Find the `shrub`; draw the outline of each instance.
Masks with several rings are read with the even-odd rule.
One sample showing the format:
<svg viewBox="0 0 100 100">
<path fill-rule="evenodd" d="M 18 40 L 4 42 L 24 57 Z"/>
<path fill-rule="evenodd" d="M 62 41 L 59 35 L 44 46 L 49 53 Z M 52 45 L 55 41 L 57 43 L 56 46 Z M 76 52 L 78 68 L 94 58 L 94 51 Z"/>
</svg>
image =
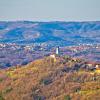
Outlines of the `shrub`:
<svg viewBox="0 0 100 100">
<path fill-rule="evenodd" d="M 47 99 L 43 96 L 36 95 L 32 97 L 34 98 L 32 99 L 37 100 L 45 100 Z"/>
<path fill-rule="evenodd" d="M 75 89 L 74 92 L 78 92 L 82 89 L 79 87 Z"/>
<path fill-rule="evenodd" d="M 64 100 L 71 100 L 71 99 L 70 95 L 66 95 L 65 97 L 64 95 Z"/>
<path fill-rule="evenodd" d="M 2 95 L 2 93 L 0 93 L 0 100 L 5 100 Z"/>
<path fill-rule="evenodd" d="M 4 79 L 0 78 L 0 82 L 4 81 L 2 80 Z"/>
<path fill-rule="evenodd" d="M 51 79 L 48 77 L 41 79 L 40 83 L 41 83 L 45 85 L 50 85 L 48 84 L 52 83 L 52 79 Z"/>
<path fill-rule="evenodd" d="M 10 87 L 6 88 L 3 92 L 4 94 L 8 93 L 12 91 L 12 87 Z"/>
</svg>

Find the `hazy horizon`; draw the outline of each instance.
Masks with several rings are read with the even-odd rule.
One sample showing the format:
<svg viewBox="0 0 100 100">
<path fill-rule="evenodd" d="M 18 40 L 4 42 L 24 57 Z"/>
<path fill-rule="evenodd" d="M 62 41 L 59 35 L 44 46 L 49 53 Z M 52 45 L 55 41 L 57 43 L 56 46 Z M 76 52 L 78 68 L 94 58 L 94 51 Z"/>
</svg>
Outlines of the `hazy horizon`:
<svg viewBox="0 0 100 100">
<path fill-rule="evenodd" d="M 78 21 L 80 20 L 75 21 L 73 20 L 74 21 L 68 20 L 70 21 L 62 20 L 44 20 L 46 21 L 40 20 L 41 21 L 37 20 L 0 20 L 0 22 L 26 22 L 24 21 L 29 22 L 74 22 L 72 23 L 77 22 L 81 22 L 79 23 L 84 22 L 100 22 L 100 20 L 88 20 L 90 21 L 87 20 Z"/>
<path fill-rule="evenodd" d="M 64 21 L 68 22 L 69 21 L 73 21 L 77 22 L 77 21 L 81 22 L 86 21 L 100 21 L 100 0 L 68 0 L 42 0 L 42 3 L 41 0 L 7 0 L 0 0 L 0 21 L 35 21 L 42 22 L 59 21 Z"/>
</svg>

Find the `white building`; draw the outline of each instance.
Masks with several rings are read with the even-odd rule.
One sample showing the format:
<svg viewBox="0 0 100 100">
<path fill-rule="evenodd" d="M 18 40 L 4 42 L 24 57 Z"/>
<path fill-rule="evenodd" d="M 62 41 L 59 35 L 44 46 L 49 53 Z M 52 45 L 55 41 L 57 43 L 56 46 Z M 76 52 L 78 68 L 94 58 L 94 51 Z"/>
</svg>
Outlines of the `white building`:
<svg viewBox="0 0 100 100">
<path fill-rule="evenodd" d="M 56 55 L 59 55 L 59 47 L 57 47 L 56 50 Z"/>
</svg>

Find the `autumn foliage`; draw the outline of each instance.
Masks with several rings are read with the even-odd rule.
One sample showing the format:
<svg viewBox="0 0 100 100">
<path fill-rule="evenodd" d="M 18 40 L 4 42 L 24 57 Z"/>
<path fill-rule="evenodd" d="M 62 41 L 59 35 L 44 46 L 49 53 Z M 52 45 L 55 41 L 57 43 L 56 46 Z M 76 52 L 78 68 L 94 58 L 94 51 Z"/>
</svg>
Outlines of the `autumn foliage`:
<svg viewBox="0 0 100 100">
<path fill-rule="evenodd" d="M 0 100 L 100 100 L 100 73 L 97 73 L 95 69 L 94 71 L 89 70 L 87 65 L 86 65 L 84 60 L 76 59 L 78 60 L 73 60 L 72 58 L 68 57 L 56 57 L 56 62 L 52 59 L 54 58 L 46 57 L 45 58 L 38 60 L 35 61 L 25 66 L 19 66 L 6 69 L 0 70 Z"/>
</svg>

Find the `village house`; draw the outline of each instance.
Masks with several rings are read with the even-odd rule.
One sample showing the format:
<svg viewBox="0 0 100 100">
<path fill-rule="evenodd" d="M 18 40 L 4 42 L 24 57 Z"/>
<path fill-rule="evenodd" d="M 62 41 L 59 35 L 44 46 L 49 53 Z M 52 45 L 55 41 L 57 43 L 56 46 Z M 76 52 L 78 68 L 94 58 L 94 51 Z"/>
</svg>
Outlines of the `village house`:
<svg viewBox="0 0 100 100">
<path fill-rule="evenodd" d="M 89 69 L 94 70 L 98 70 L 99 69 L 100 71 L 100 63 L 91 61 L 87 61 L 89 62 L 86 62 L 86 66 L 87 65 Z"/>
</svg>

